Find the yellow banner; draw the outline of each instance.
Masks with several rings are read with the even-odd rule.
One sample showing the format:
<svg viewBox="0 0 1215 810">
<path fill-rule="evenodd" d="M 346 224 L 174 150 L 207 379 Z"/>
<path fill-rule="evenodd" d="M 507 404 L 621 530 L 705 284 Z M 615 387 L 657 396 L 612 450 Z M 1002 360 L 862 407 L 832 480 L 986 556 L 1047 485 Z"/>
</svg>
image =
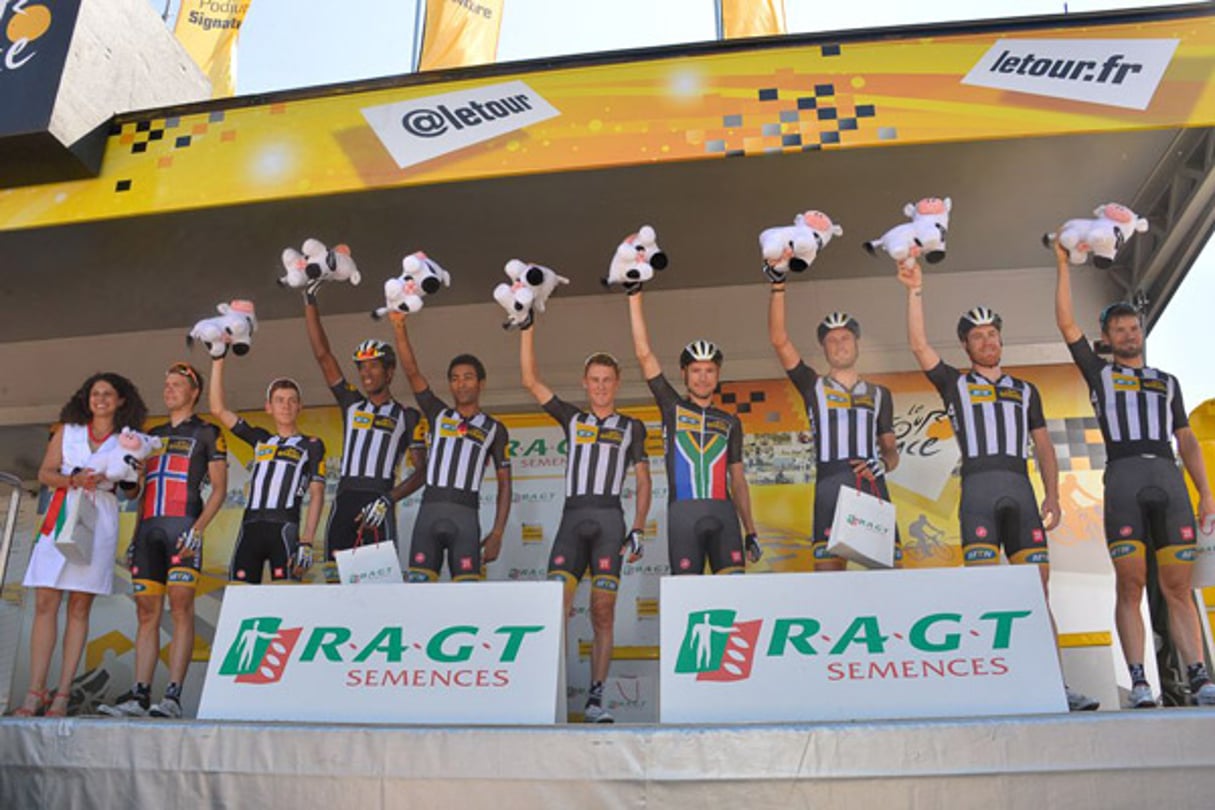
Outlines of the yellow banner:
<svg viewBox="0 0 1215 810">
<path fill-rule="evenodd" d="M 492 63 L 496 60 L 504 0 L 425 0 L 425 19 L 419 70 L 424 71 Z"/>
<path fill-rule="evenodd" d="M 1205 6 L 1191 17 L 1112 25 L 1044 28 L 870 42 L 814 43 L 480 77 L 270 103 L 125 120 L 108 139 L 101 176 L 95 179 L 0 190 L 0 231 L 372 189 L 691 160 L 721 160 L 782 153 L 1215 125 L 1215 13 Z"/>
<path fill-rule="evenodd" d="M 781 35 L 786 33 L 786 20 L 783 0 L 718 0 L 721 25 L 721 39 L 730 39 Z"/>
<path fill-rule="evenodd" d="M 213 98 L 228 97 L 235 94 L 236 82 L 236 45 L 240 29 L 252 0 L 182 0 L 174 30 L 175 35 L 196 63 L 211 80 Z"/>
</svg>

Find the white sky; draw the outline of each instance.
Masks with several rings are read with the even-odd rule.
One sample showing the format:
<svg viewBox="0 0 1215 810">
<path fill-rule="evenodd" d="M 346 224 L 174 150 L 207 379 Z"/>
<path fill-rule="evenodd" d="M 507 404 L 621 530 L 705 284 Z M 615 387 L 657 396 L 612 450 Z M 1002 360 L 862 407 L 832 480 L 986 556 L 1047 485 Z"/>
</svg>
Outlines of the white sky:
<svg viewBox="0 0 1215 810">
<path fill-rule="evenodd" d="M 253 0 L 241 33 L 237 82 L 241 95 L 407 73 L 411 62 L 417 4 L 414 0 Z M 506 0 L 498 56 L 503 61 L 709 40 L 715 35 L 714 0 Z M 1067 3 L 1038 0 L 857 0 L 853 2 L 824 2 L 820 0 L 784 0 L 790 33 L 841 30 L 932 22 L 998 18 L 1122 8 L 1170 5 L 1172 0 L 1073 0 Z M 1180 376 L 1188 408 L 1215 396 L 1215 368 L 1194 338 L 1193 322 L 1209 316 L 1204 309 L 1215 297 L 1215 248 L 1207 246 L 1150 337 L 1150 362 Z M 168 0 L 172 24 L 180 0 Z M 149 0 L 158 13 L 166 7 L 166 0 Z M 1094 319 L 1078 312 L 1084 324 Z"/>
</svg>

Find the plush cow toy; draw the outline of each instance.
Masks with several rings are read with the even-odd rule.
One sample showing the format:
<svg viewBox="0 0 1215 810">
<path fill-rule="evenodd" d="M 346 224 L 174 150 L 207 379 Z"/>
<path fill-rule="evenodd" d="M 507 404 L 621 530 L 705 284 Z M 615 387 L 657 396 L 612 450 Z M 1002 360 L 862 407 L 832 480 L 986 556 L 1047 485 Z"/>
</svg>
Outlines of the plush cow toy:
<svg viewBox="0 0 1215 810">
<path fill-rule="evenodd" d="M 512 259 L 505 264 L 504 271 L 510 279 L 511 283 L 501 283 L 494 289 L 494 298 L 508 314 L 502 328 L 529 329 L 533 323 L 535 312 L 544 313 L 548 299 L 558 285 L 569 284 L 569 280 L 547 267 Z"/>
<path fill-rule="evenodd" d="M 944 259 L 946 251 L 946 239 L 951 208 L 951 198 L 927 197 L 904 207 L 904 213 L 912 221 L 894 227 L 878 239 L 865 242 L 863 248 L 873 256 L 879 247 L 898 263 L 902 263 L 905 259 L 922 257 L 929 263 L 936 263 Z"/>
<path fill-rule="evenodd" d="M 355 286 L 361 282 L 361 277 L 348 246 L 341 244 L 330 249 L 316 239 L 310 238 L 303 243 L 302 253 L 290 247 L 283 250 L 281 259 L 286 275 L 278 280 L 279 285 L 298 289 L 330 281 L 348 281 Z"/>
<path fill-rule="evenodd" d="M 117 447 L 103 454 L 94 457 L 92 463 L 97 465 L 94 469 L 108 480 L 115 483 L 135 483 L 138 479 L 137 463 L 144 460 L 155 451 L 161 449 L 163 444 L 161 439 L 124 427 L 119 435 Z"/>
<path fill-rule="evenodd" d="M 250 349 L 252 335 L 256 330 L 257 324 L 253 302 L 246 300 L 236 299 L 228 303 L 222 303 L 217 306 L 219 315 L 199 321 L 187 335 L 187 346 L 192 346 L 194 341 L 201 342 L 213 358 L 220 358 L 225 356 L 230 348 L 238 356 L 244 356 Z"/>
<path fill-rule="evenodd" d="M 1148 220 L 1139 217 L 1130 209 L 1117 203 L 1108 203 L 1097 207 L 1094 211 L 1095 219 L 1073 219 L 1066 222 L 1057 234 L 1048 233 L 1043 236 L 1043 242 L 1049 249 L 1055 240 L 1069 252 L 1069 263 L 1076 265 L 1083 264 L 1091 253 L 1094 266 L 1100 269 L 1107 269 L 1112 266 L 1117 252 L 1136 232 L 1146 232 L 1149 227 Z"/>
<path fill-rule="evenodd" d="M 372 318 L 381 319 L 391 311 L 399 311 L 409 313 L 416 312 L 422 308 L 424 296 L 435 293 L 443 286 L 450 286 L 451 280 L 450 274 L 421 250 L 404 257 L 402 264 L 403 270 L 400 276 L 387 280 L 384 285 L 386 305 L 373 311 Z"/>
<path fill-rule="evenodd" d="M 652 278 L 655 270 L 661 271 L 667 267 L 668 259 L 657 243 L 655 230 L 650 226 L 644 225 L 637 232 L 625 238 L 616 249 L 609 266 L 608 275 L 601 280 L 604 286 L 620 285 L 631 294 L 641 289 L 641 285 Z"/>
<path fill-rule="evenodd" d="M 792 226 L 778 226 L 762 231 L 759 238 L 764 264 L 764 272 L 772 281 L 783 281 L 788 271 L 803 272 L 815 261 L 818 253 L 833 237 L 843 235 L 842 227 L 831 220 L 829 216 L 819 211 L 811 210 L 797 215 Z"/>
</svg>

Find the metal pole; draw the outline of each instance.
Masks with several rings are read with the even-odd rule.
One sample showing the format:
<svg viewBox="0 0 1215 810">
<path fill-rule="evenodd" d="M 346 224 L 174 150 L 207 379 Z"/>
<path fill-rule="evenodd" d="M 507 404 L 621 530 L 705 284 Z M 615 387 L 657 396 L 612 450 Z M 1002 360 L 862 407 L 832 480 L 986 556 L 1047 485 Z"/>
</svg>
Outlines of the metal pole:
<svg viewBox="0 0 1215 810">
<path fill-rule="evenodd" d="M 22 480 L 11 474 L 0 472 L 0 483 L 12 486 L 8 510 L 3 529 L 0 533 L 0 587 L 4 581 L 13 538 L 15 533 L 21 496 Z"/>
</svg>

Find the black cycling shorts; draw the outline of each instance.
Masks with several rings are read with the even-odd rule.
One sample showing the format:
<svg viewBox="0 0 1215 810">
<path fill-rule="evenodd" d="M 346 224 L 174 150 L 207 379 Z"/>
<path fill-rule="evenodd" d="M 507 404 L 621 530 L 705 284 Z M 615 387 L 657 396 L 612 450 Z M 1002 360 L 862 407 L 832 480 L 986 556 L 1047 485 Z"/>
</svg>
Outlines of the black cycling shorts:
<svg viewBox="0 0 1215 810">
<path fill-rule="evenodd" d="M 563 580 L 568 585 L 576 585 L 589 568 L 593 590 L 615 593 L 619 590 L 620 575 L 623 559 L 620 552 L 626 534 L 623 513 L 619 508 L 567 508 L 563 513 L 561 522 L 551 550 L 548 565 L 548 580 Z"/>
<path fill-rule="evenodd" d="M 1104 475 L 1104 522 L 1108 549 L 1113 560 L 1144 557 L 1149 541 L 1159 564 L 1186 564 L 1194 562 L 1196 527 L 1194 513 L 1181 471 L 1171 460 L 1153 456 L 1140 456 L 1119 459 L 1108 463 Z"/>
<path fill-rule="evenodd" d="M 452 581 L 475 581 L 484 578 L 481 566 L 481 541 L 478 510 L 474 507 L 447 501 L 424 501 L 419 508 L 410 548 L 408 580 L 412 582 L 437 581 L 442 565 L 445 551 Z"/>
<path fill-rule="evenodd" d="M 291 569 L 299 546 L 298 523 L 261 520 L 243 521 L 233 552 L 229 575 L 230 582 L 260 584 L 262 580 L 263 566 L 269 563 L 271 580 L 277 582 L 292 579 Z"/>
<path fill-rule="evenodd" d="M 132 539 L 131 577 L 134 596 L 163 594 L 166 585 L 195 588 L 201 568 L 202 551 L 191 554 L 179 553 L 177 546 L 179 538 L 193 527 L 195 519 L 188 517 L 154 517 L 143 519 L 139 524 Z"/>
<path fill-rule="evenodd" d="M 964 565 L 998 564 L 1001 546 L 1011 564 L 1049 565 L 1048 545 L 1035 496 L 1027 474 L 1003 470 L 988 470 L 964 475 L 961 484 L 961 498 L 959 514 Z"/>
<path fill-rule="evenodd" d="M 714 574 L 745 573 L 743 540 L 735 507 L 730 500 L 697 499 L 671 502 L 668 508 L 668 548 L 672 575 L 702 574 L 706 558 Z"/>
<path fill-rule="evenodd" d="M 843 559 L 827 551 L 827 547 L 834 518 L 840 487 L 858 488 L 857 476 L 847 461 L 819 468 L 816 474 L 813 513 L 812 555 L 815 567 L 819 567 L 820 561 L 831 561 Z M 900 536 L 896 523 L 894 556 L 895 568 L 901 567 L 903 555 Z M 882 500 L 891 501 L 886 481 L 884 476 L 876 479 L 877 494 Z M 870 485 L 862 481 L 859 488 L 866 493 L 873 494 Z"/>
</svg>

